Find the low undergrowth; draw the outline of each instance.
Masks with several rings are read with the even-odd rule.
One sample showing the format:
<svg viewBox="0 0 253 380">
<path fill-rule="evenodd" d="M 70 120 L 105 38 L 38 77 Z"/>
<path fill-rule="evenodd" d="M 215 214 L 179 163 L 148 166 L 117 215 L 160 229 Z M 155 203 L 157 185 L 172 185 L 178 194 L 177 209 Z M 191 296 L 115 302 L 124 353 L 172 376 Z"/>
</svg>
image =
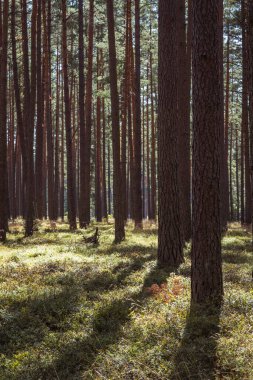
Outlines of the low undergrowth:
<svg viewBox="0 0 253 380">
<path fill-rule="evenodd" d="M 253 261 L 250 235 L 238 225 L 232 225 L 223 240 L 225 294 L 224 303 L 220 309 L 190 310 L 190 270 L 189 245 L 185 253 L 186 260 L 177 274 L 156 267 L 157 231 L 155 226 L 146 226 L 143 232 L 134 232 L 132 224 L 128 226 L 126 241 L 119 245 L 113 245 L 113 224 L 100 224 L 99 229 L 101 234 L 99 247 L 86 246 L 82 238 L 94 232 L 94 225 L 86 231 L 69 232 L 66 225 L 58 223 L 56 231 L 50 231 L 50 226 L 45 223 L 39 225 L 38 231 L 30 238 L 22 238 L 22 224 L 16 223 L 11 228 L 7 243 L 0 246 L 0 380 L 33 380 L 118 379 L 134 380 L 159 379 L 253 379 L 253 300 L 252 273 Z"/>
</svg>

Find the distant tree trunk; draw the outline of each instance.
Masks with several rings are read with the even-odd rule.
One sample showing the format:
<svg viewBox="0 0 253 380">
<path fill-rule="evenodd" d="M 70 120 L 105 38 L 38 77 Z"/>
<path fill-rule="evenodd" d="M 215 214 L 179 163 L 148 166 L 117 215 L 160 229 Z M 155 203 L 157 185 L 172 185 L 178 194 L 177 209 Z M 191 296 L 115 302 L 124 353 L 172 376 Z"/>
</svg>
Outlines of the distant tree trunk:
<svg viewBox="0 0 253 380">
<path fill-rule="evenodd" d="M 223 79 L 221 83 L 220 92 L 220 101 L 223 106 L 220 110 L 221 114 L 222 123 L 220 124 L 221 128 L 220 150 L 221 168 L 220 182 L 221 200 L 221 210 L 220 214 L 221 218 L 221 227 L 222 231 L 227 231 L 227 224 L 229 217 L 229 193 L 228 172 L 226 160 L 225 135 L 225 130 L 224 107 L 224 65 L 223 61 L 224 59 L 223 38 L 224 34 L 223 27 L 223 0 L 220 0 L 219 7 L 219 32 L 220 34 L 219 39 L 220 45 L 219 43 L 220 63 L 220 73 Z"/>
<path fill-rule="evenodd" d="M 22 204 L 21 195 L 22 182 L 21 163 L 21 152 L 19 138 L 17 135 L 16 142 L 15 150 L 16 156 L 16 198 L 17 212 L 17 216 L 21 216 L 22 214 L 22 210 L 21 212 L 22 207 L 21 202 Z"/>
<path fill-rule="evenodd" d="M 10 218 L 15 219 L 17 215 L 16 214 L 16 210 L 15 187 L 15 173 L 16 169 L 15 160 L 15 138 L 14 115 L 14 96 L 13 89 L 9 80 L 8 99 L 9 97 L 9 120 L 8 143 L 8 151 L 7 155 L 8 159 L 8 182 L 9 196 L 9 200 Z"/>
<path fill-rule="evenodd" d="M 108 215 L 107 198 L 107 190 L 106 171 L 106 124 L 105 105 L 105 100 L 103 97 L 102 101 L 103 129 L 103 217 L 107 219 L 108 219 Z"/>
<path fill-rule="evenodd" d="M 18 215 L 24 216 L 24 213 L 20 211 L 23 207 L 21 194 L 21 190 L 23 196 L 24 194 L 26 179 L 25 177 L 27 172 L 27 155 L 25 135 L 22 112 L 20 91 L 19 78 L 17 59 L 16 44 L 16 16 L 16 4 L 15 0 L 12 0 L 11 7 L 11 34 L 12 56 L 13 78 L 14 89 L 15 95 L 16 111 L 17 131 L 16 143 L 17 169 L 17 178 L 16 178 L 18 190 Z M 24 174 L 22 179 L 22 165 L 23 167 L 23 174 Z M 22 160 L 20 159 L 22 155 Z"/>
<path fill-rule="evenodd" d="M 41 50 L 41 33 L 42 11 L 42 1 L 38 0 L 38 6 L 37 29 L 37 117 L 36 140 L 36 147 L 35 170 L 35 188 L 36 210 L 36 214 L 37 218 L 42 219 L 43 217 L 43 136 L 43 126 L 44 104 L 43 90 L 42 79 L 42 72 L 41 65 L 42 67 Z"/>
<path fill-rule="evenodd" d="M 0 179 L 0 231 L 1 229 L 0 241 L 4 242 L 6 239 L 6 233 L 8 230 L 8 210 L 6 201 L 8 192 L 7 173 L 7 71 L 8 49 L 8 18 L 9 4 L 8 0 L 4 0 L 3 7 L 3 20 L 0 26 L 2 29 L 0 47 L 1 45 L 0 66 Z"/>
<path fill-rule="evenodd" d="M 237 208 L 237 221 L 241 220 L 240 219 L 240 198 L 239 181 L 239 151 L 238 134 L 238 130 L 236 127 L 236 158 L 235 156 L 236 164 L 236 190 Z"/>
<path fill-rule="evenodd" d="M 79 118 L 80 140 L 80 187 L 79 210 L 79 221 L 81 229 L 85 226 L 85 216 L 84 203 L 86 187 L 85 186 L 85 149 L 86 142 L 85 135 L 85 116 L 84 109 L 85 91 L 84 68 L 84 32 L 83 9 L 83 0 L 79 0 L 79 34 L 78 32 L 79 40 Z"/>
<path fill-rule="evenodd" d="M 26 220 L 25 229 L 25 236 L 32 236 L 33 232 L 34 207 L 33 203 L 34 197 L 34 186 L 33 163 L 33 144 L 34 122 L 34 117 L 36 96 L 36 76 L 35 72 L 36 66 L 36 33 L 37 5 L 37 1 L 33 0 L 31 34 L 31 79 L 30 81 L 29 68 L 28 33 L 27 26 L 27 4 L 26 0 L 22 0 L 21 5 L 22 34 L 23 66 L 24 95 L 23 116 L 23 121 L 25 128 L 25 134 L 27 157 L 27 175 L 25 186 L 26 186 L 25 195 L 25 216 Z"/>
<path fill-rule="evenodd" d="M 233 221 L 234 219 L 234 211 L 233 192 L 233 170 L 232 166 L 233 162 L 233 125 L 231 122 L 230 131 L 230 141 L 229 167 L 229 182 L 230 188 L 229 192 L 230 198 L 230 220 Z"/>
<path fill-rule="evenodd" d="M 221 64 L 220 44 L 222 36 L 220 32 L 220 17 L 222 4 L 220 0 L 194 0 L 193 5 L 193 227 L 192 250 L 192 302 L 203 303 L 222 296 L 223 290 L 221 261 L 220 192 L 220 147 L 222 117 L 223 104 L 221 100 L 221 89 L 223 78 L 220 68 Z"/>
<path fill-rule="evenodd" d="M 101 185 L 101 97 L 97 95 L 96 116 L 96 165 L 95 188 L 95 211 L 97 222 L 101 222 L 102 220 L 102 202 L 101 194 L 102 196 Z M 100 51 L 98 48 L 97 55 L 97 90 L 100 91 L 101 89 L 101 84 L 99 79 L 101 74 L 101 70 L 100 66 L 101 62 Z"/>
<path fill-rule="evenodd" d="M 149 91 L 149 87 L 147 84 L 147 96 L 146 103 L 147 101 L 146 108 L 146 144 L 147 164 L 147 215 L 148 219 L 151 219 L 151 205 L 150 198 L 151 200 L 150 193 L 150 132 L 149 113 L 149 95 L 150 89 Z M 147 78 L 149 78 L 149 67 L 147 70 Z M 145 116 L 144 114 L 143 117 Z"/>
<path fill-rule="evenodd" d="M 48 183 L 47 190 L 48 215 L 50 220 L 54 220 L 54 154 L 52 130 L 51 109 L 51 95 L 50 76 L 51 78 L 50 69 L 50 45 L 51 35 L 50 18 L 49 19 L 51 2 L 48 0 L 48 12 L 47 10 L 46 3 L 44 0 L 42 3 L 44 32 L 43 39 L 45 74 L 44 83 L 44 128 L 46 128 L 47 144 L 47 177 Z"/>
<path fill-rule="evenodd" d="M 62 55 L 63 61 L 62 63 L 63 67 L 64 89 L 65 116 L 66 143 L 67 159 L 67 183 L 68 205 L 68 216 L 70 228 L 71 230 L 75 230 L 77 228 L 76 223 L 76 193 L 74 172 L 73 163 L 72 137 L 71 120 L 71 107 L 69 93 L 68 63 L 67 58 L 67 29 L 66 4 L 66 0 L 62 0 Z"/>
<path fill-rule="evenodd" d="M 229 151 L 228 147 L 229 141 L 228 143 L 229 131 L 229 115 L 230 93 L 230 31 L 229 33 L 230 27 L 228 23 L 227 28 L 228 28 L 227 43 L 227 52 L 226 73 L 226 87 L 225 108 L 225 127 L 224 146 L 224 150 L 225 172 L 226 182 L 229 186 L 229 182 L 228 178 L 229 176 L 228 157 L 228 151 Z M 230 200 L 231 202 L 231 196 L 230 192 L 231 188 L 228 192 Z M 233 206 L 230 201 L 230 218 L 231 216 L 231 206 Z M 231 142 L 232 140 L 232 133 L 231 135 Z"/>
<path fill-rule="evenodd" d="M 251 190 L 250 167 L 249 125 L 249 63 L 249 52 L 248 29 L 248 3 L 246 0 L 242 0 L 242 42 L 243 64 L 243 83 L 242 114 L 242 125 L 244 160 L 244 165 L 245 173 L 244 171 L 245 183 L 245 208 L 244 221 L 247 225 L 251 223 Z"/>
<path fill-rule="evenodd" d="M 113 153 L 113 193 L 115 225 L 115 242 L 120 243 L 125 237 L 123 208 L 121 183 L 121 170 L 120 147 L 120 134 L 119 111 L 119 99 L 117 85 L 117 64 L 115 40 L 114 4 L 113 0 L 107 0 L 107 13 L 108 31 L 109 53 L 109 66 L 110 78 L 111 100 L 112 129 Z"/>
<path fill-rule="evenodd" d="M 135 92 L 134 88 L 135 84 L 135 67 L 133 46 L 133 42 L 132 21 L 131 13 L 130 11 L 129 20 L 129 64 L 130 74 L 129 72 L 130 78 L 130 88 L 128 102 L 128 137 L 129 159 L 130 179 L 129 198 L 130 202 L 129 213 L 130 218 L 134 219 L 134 185 L 135 181 L 134 162 L 134 145 L 133 132 L 135 129 L 136 118 L 135 113 L 136 106 L 135 105 Z"/>
<path fill-rule="evenodd" d="M 60 182 L 59 175 L 60 177 L 59 168 L 59 118 L 60 96 L 60 86 L 59 81 L 60 83 L 59 66 L 59 57 L 58 44 L 58 40 L 57 38 L 56 67 L 56 99 L 55 120 L 55 157 L 54 162 L 55 160 L 54 182 L 54 220 L 58 220 L 59 206 L 59 180 Z"/>
<path fill-rule="evenodd" d="M 61 124 L 62 122 L 61 129 L 61 167 L 60 169 L 61 173 L 60 178 L 61 176 L 60 183 L 60 216 L 62 220 L 63 222 L 64 220 L 64 215 L 65 211 L 64 207 L 65 193 L 65 184 L 64 157 L 65 159 L 64 150 L 64 118 L 63 101 L 64 97 L 63 92 L 63 87 L 62 85 L 61 98 Z"/>
<path fill-rule="evenodd" d="M 248 14 L 248 29 L 249 59 L 249 105 L 250 127 L 250 144 L 249 142 L 250 150 L 250 164 L 251 186 L 251 213 L 252 233 L 253 231 L 253 5 L 252 1 L 250 1 L 248 7 L 249 5 Z"/>
<path fill-rule="evenodd" d="M 111 160 L 110 145 L 110 141 L 108 141 L 108 212 L 110 216 L 112 214 L 111 205 Z"/>
<path fill-rule="evenodd" d="M 143 215 L 143 219 L 145 219 L 147 214 L 146 209 L 146 162 L 146 153 L 145 155 L 146 150 L 145 125 L 146 125 L 145 110 L 145 95 L 143 90 L 142 101 L 142 195 L 142 203 Z"/>
<path fill-rule="evenodd" d="M 156 212 L 157 214 L 156 205 L 156 197 L 157 199 L 156 191 L 157 193 L 156 184 L 156 142 L 155 121 L 154 99 L 153 77 L 153 58 L 151 50 L 150 53 L 150 85 L 151 107 L 151 212 L 150 219 L 152 220 L 156 220 Z"/>
<path fill-rule="evenodd" d="M 90 161 L 91 155 L 91 135 L 92 113 L 92 80 L 93 58 L 93 51 L 94 29 L 94 0 L 89 0 L 89 15 L 88 38 L 88 65 L 86 83 L 86 98 L 85 102 L 86 108 L 85 117 L 86 115 L 85 150 L 84 162 L 85 182 L 85 189 L 84 194 L 79 195 L 82 197 L 84 204 L 84 208 L 80 216 L 80 226 L 83 227 L 90 223 L 90 189 L 91 165 Z"/>
<path fill-rule="evenodd" d="M 129 28 L 131 16 L 131 0 L 127 0 L 126 5 L 126 30 L 125 53 L 124 71 L 123 86 L 123 90 L 122 113 L 121 111 L 122 117 L 122 123 L 121 146 L 121 150 L 122 172 L 122 187 L 123 197 L 124 217 L 126 221 L 128 217 L 128 210 L 127 187 L 127 169 L 126 171 L 127 165 L 127 114 L 128 108 L 129 86 L 130 63 L 129 50 Z"/>
<path fill-rule="evenodd" d="M 135 88 L 134 86 L 135 94 L 135 116 L 134 141 L 134 212 L 135 228 L 142 228 L 142 197 L 141 174 L 141 114 L 141 101 L 140 78 L 141 71 L 140 48 L 140 0 L 135 0 Z"/>
<path fill-rule="evenodd" d="M 159 0 L 159 14 L 158 57 L 159 61 L 158 68 L 158 84 L 159 88 L 158 117 L 158 160 L 159 218 L 158 241 L 158 263 L 161 265 L 176 268 L 183 262 L 182 241 L 181 242 L 179 201 L 177 143 L 177 99 L 176 76 L 176 58 L 177 54 L 176 43 L 176 14 L 177 0 Z"/>
</svg>

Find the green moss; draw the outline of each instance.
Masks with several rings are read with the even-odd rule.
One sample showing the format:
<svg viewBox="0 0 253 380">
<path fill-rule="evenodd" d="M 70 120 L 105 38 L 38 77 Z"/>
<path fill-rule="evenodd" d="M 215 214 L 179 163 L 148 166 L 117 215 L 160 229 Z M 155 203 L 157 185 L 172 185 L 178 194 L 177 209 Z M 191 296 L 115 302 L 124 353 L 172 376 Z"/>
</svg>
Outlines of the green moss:
<svg viewBox="0 0 253 380">
<path fill-rule="evenodd" d="M 94 230 L 94 224 L 87 230 L 70 233 L 67 225 L 59 223 L 55 232 L 50 231 L 49 223 L 39 223 L 39 230 L 30 238 L 22 238 L 22 220 L 10 227 L 15 233 L 8 235 L 8 243 L 0 246 L 0 380 L 77 379 L 158 379 L 253 379 L 253 307 L 252 272 L 253 262 L 250 235 L 238 226 L 232 225 L 223 241 L 225 296 L 224 302 L 220 310 L 190 310 L 190 244 L 185 247 L 185 261 L 176 275 L 156 267 L 157 229 L 156 225 L 146 226 L 144 231 L 134 231 L 131 223 L 127 226 L 126 239 L 121 245 L 113 245 L 113 224 L 100 223 L 99 227 L 101 234 L 99 247 L 87 247 L 82 236 L 89 236 Z M 180 292 L 166 299 L 149 291 L 153 284 L 161 286 L 167 282 L 165 293 L 172 294 L 175 289 L 175 281 L 180 284 Z"/>
</svg>

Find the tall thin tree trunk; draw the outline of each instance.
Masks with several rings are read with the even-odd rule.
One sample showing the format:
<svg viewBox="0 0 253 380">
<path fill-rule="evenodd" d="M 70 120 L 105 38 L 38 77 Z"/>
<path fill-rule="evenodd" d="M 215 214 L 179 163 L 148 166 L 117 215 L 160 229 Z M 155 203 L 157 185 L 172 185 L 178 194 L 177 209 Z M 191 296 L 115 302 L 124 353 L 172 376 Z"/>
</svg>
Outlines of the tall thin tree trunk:
<svg viewBox="0 0 253 380">
<path fill-rule="evenodd" d="M 113 198 L 114 206 L 115 228 L 115 242 L 118 243 L 125 239 L 124 222 L 122 195 L 121 184 L 122 186 L 121 177 L 121 170 L 120 147 L 120 139 L 119 106 L 119 99 L 117 85 L 117 64 L 115 40 L 115 32 L 114 9 L 114 4 L 113 0 L 107 0 L 107 13 L 108 31 L 109 53 L 109 66 L 110 78 L 111 100 L 112 129 L 113 153 Z"/>
<path fill-rule="evenodd" d="M 47 189 L 48 215 L 50 220 L 54 220 L 54 154 L 52 130 L 51 109 L 51 95 L 50 76 L 51 78 L 50 69 L 50 48 L 51 32 L 49 16 L 50 14 L 50 2 L 48 2 L 48 10 L 46 6 L 46 1 L 43 1 L 42 4 L 43 22 L 44 30 L 43 39 L 45 72 L 44 85 L 44 128 L 46 128 L 47 144 L 47 180 L 48 184 Z"/>
<path fill-rule="evenodd" d="M 229 177 L 228 156 L 229 144 L 228 140 L 229 134 L 229 115 L 230 93 L 230 27 L 228 23 L 227 28 L 228 28 L 227 43 L 227 49 L 226 76 L 226 81 L 225 112 L 225 126 L 224 147 L 225 176 L 227 178 L 225 179 L 225 183 L 229 186 L 229 182 L 228 177 Z M 231 199 L 230 190 L 226 189 L 229 195 L 229 199 Z M 231 203 L 230 205 L 230 211 L 231 209 Z"/>
<path fill-rule="evenodd" d="M 156 200 L 157 196 L 156 194 L 157 190 L 156 185 L 156 142 L 155 121 L 154 99 L 153 76 L 153 58 L 151 50 L 150 53 L 150 85 L 151 107 L 151 212 L 150 219 L 152 220 L 156 220 L 156 212 L 157 214 L 156 205 Z"/>
<path fill-rule="evenodd" d="M 59 110 L 60 104 L 60 85 L 59 64 L 58 38 L 57 40 L 56 65 L 56 99 L 55 120 L 55 153 L 54 151 L 55 156 L 54 160 L 55 164 L 54 175 L 54 219 L 56 220 L 58 219 L 59 207 L 59 180 L 60 182 L 59 175 L 60 177 L 59 168 L 59 116 L 60 108 Z"/>
<path fill-rule="evenodd" d="M 21 7 L 22 31 L 23 69 L 24 91 L 23 120 L 25 128 L 25 134 L 27 157 L 27 176 L 25 186 L 26 186 L 25 193 L 25 216 L 26 220 L 25 231 L 25 236 L 31 236 L 33 233 L 34 205 L 33 201 L 34 197 L 33 148 L 34 123 L 34 119 L 36 96 L 36 41 L 37 7 L 37 0 L 33 0 L 32 14 L 31 47 L 31 79 L 30 81 L 29 68 L 29 62 L 28 37 L 27 22 L 27 0 L 21 0 Z"/>
<path fill-rule="evenodd" d="M 75 181 L 73 163 L 72 135 L 71 122 L 71 106 L 69 92 L 68 64 L 67 55 L 67 14 L 66 16 L 67 9 L 66 4 L 66 0 L 62 0 L 62 53 L 63 63 L 62 61 L 63 68 L 64 90 L 65 116 L 66 143 L 67 159 L 67 183 L 68 205 L 68 216 L 70 228 L 71 230 L 75 230 L 77 228 L 76 221 L 76 196 Z"/>
<path fill-rule="evenodd" d="M 250 3 L 249 1 L 248 18 L 248 29 L 249 59 L 249 105 L 250 127 L 250 141 L 249 145 L 250 149 L 250 164 L 251 186 L 251 215 L 252 231 L 253 233 L 253 5 L 252 0 Z"/>
<path fill-rule="evenodd" d="M 102 221 L 102 202 L 101 194 L 102 196 L 101 185 L 101 97 L 97 95 L 96 116 L 96 165 L 95 188 L 95 212 L 97 221 L 100 222 Z M 97 55 L 97 91 L 99 92 L 101 89 L 101 83 L 100 83 L 98 78 L 99 78 L 101 74 L 101 70 L 100 65 L 101 63 L 100 52 L 98 48 Z"/>
<path fill-rule="evenodd" d="M 82 197 L 84 204 L 82 212 L 80 215 L 80 226 L 83 227 L 90 223 L 90 193 L 91 171 L 91 165 L 90 161 L 91 157 L 91 135 L 92 113 L 92 79 L 93 57 L 93 51 L 94 29 L 94 0 L 89 0 L 89 16 L 88 39 L 88 64 L 86 84 L 86 98 L 85 103 L 86 107 L 85 114 L 86 118 L 85 133 L 85 146 L 84 159 L 85 185 L 85 189 L 84 194 L 79 195 Z"/>
<path fill-rule="evenodd" d="M 7 73 L 8 51 L 8 20 L 9 2 L 8 0 L 4 0 L 3 9 L 3 22 L 0 26 L 2 28 L 1 39 L 0 71 L 0 179 L 0 228 L 1 232 L 0 237 L 0 241 L 4 242 L 6 239 L 6 233 L 8 229 L 8 213 L 7 202 L 6 204 L 8 190 L 7 175 Z"/>
<path fill-rule="evenodd" d="M 79 224 L 82 229 L 85 225 L 85 214 L 84 203 L 86 187 L 85 186 L 85 146 L 86 142 L 85 135 L 85 114 L 84 110 L 85 92 L 84 67 L 84 36 L 83 4 L 83 0 L 79 0 L 79 4 L 78 8 L 79 12 L 79 30 L 78 34 L 79 42 L 79 118 L 80 140 L 80 187 L 79 210 Z"/>
<path fill-rule="evenodd" d="M 141 174 L 141 114 L 141 95 L 140 82 L 141 68 L 140 45 L 140 0 L 135 0 L 135 88 L 134 86 L 135 94 L 135 116 L 134 141 L 134 210 L 135 228 L 142 228 L 142 197 Z"/>
</svg>

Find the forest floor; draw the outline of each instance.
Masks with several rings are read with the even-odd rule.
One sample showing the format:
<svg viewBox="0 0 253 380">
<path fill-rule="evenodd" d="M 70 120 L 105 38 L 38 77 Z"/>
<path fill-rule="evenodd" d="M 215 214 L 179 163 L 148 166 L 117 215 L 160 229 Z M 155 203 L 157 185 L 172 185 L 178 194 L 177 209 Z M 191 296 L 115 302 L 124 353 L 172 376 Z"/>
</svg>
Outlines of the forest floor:
<svg viewBox="0 0 253 380">
<path fill-rule="evenodd" d="M 227 234 L 223 239 L 223 251 L 225 292 L 224 303 L 219 310 L 190 310 L 190 245 L 185 248 L 185 262 L 176 275 L 156 267 L 157 227 L 146 225 L 143 232 L 134 232 L 132 224 L 128 226 L 126 240 L 120 245 L 113 245 L 113 225 L 99 224 L 101 234 L 99 247 L 86 246 L 82 235 L 89 236 L 94 230 L 95 224 L 85 231 L 69 232 L 67 225 L 58 224 L 56 232 L 51 232 L 45 222 L 31 238 L 22 238 L 20 223 L 10 227 L 16 233 L 8 235 L 8 242 L 0 247 L 0 380 L 37 380 L 118 379 L 122 380 L 215 379 L 253 380 L 253 285 L 252 278 L 253 258 L 250 234 L 238 225 L 231 225 Z"/>
</svg>

